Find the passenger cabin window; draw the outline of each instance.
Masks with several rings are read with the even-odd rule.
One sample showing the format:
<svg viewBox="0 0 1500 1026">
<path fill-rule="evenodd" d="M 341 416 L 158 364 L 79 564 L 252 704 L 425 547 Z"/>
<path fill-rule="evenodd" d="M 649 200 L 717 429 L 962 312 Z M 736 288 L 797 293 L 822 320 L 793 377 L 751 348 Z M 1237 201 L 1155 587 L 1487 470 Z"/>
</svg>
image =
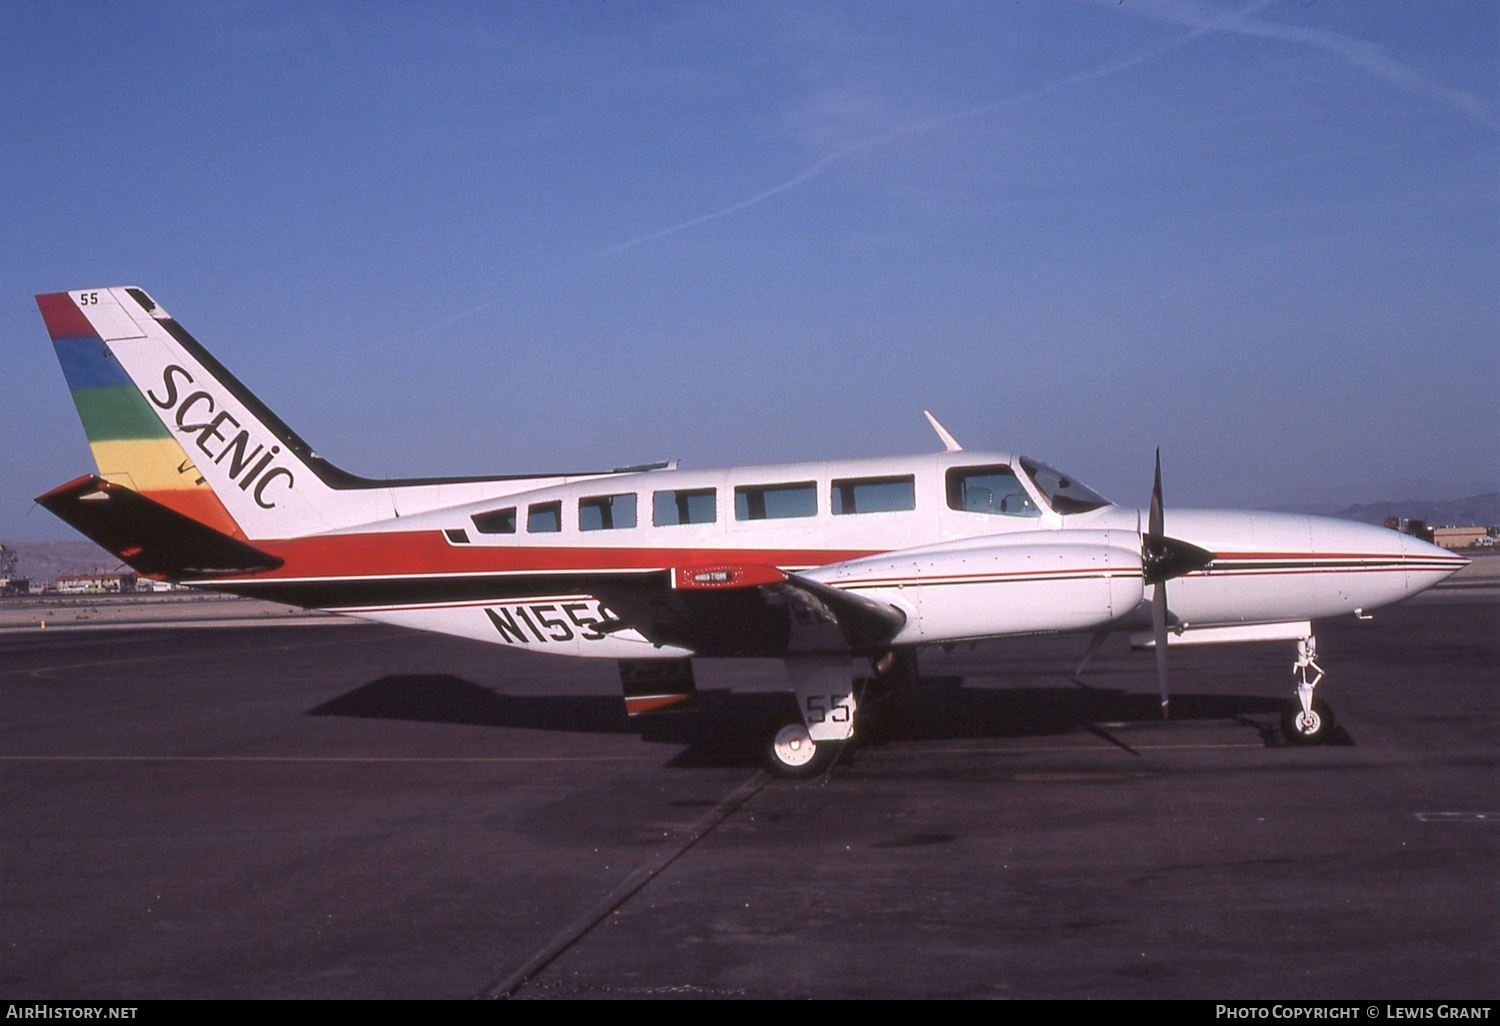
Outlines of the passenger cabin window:
<svg viewBox="0 0 1500 1026">
<path fill-rule="evenodd" d="M 579 531 L 590 531 L 634 528 L 637 524 L 637 497 L 633 492 L 623 494 L 585 497 L 579 500 Z"/>
<path fill-rule="evenodd" d="M 716 519 L 716 490 L 712 488 L 686 490 L 658 491 L 653 494 L 653 524 L 657 526 L 714 523 Z"/>
<path fill-rule="evenodd" d="M 800 483 L 735 487 L 735 517 L 737 521 L 811 517 L 817 514 L 816 485 L 814 481 Z"/>
<path fill-rule="evenodd" d="M 561 501 L 552 501 L 541 503 L 531 504 L 528 508 L 527 533 L 556 533 L 561 531 Z"/>
<path fill-rule="evenodd" d="M 1007 465 L 949 469 L 947 476 L 947 491 L 949 508 L 962 511 L 1022 517 L 1039 517 L 1041 512 L 1014 472 Z"/>
<path fill-rule="evenodd" d="M 837 515 L 915 510 L 915 495 L 914 476 L 908 476 L 834 480 L 832 484 L 832 512 Z"/>
<path fill-rule="evenodd" d="M 471 519 L 475 527 L 480 533 L 489 534 L 514 534 L 517 530 L 517 510 L 515 506 L 502 509 L 494 510 L 473 515 Z"/>
</svg>

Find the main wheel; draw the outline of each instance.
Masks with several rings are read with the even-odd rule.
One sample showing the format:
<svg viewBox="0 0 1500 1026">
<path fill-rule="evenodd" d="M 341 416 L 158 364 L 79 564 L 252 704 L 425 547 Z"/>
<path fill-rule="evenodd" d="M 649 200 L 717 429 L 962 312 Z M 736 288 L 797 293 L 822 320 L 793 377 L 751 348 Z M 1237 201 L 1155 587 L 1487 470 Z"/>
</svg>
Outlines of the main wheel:
<svg viewBox="0 0 1500 1026">
<path fill-rule="evenodd" d="M 1331 707 L 1319 699 L 1314 699 L 1311 714 L 1304 714 L 1299 700 L 1289 703 L 1282 715 L 1282 733 L 1288 743 L 1296 745 L 1313 745 L 1326 743 L 1333 731 L 1334 719 Z"/>
<path fill-rule="evenodd" d="M 814 742 L 800 717 L 790 717 L 776 720 L 771 724 L 763 751 L 763 765 L 772 775 L 784 778 L 805 779 L 816 777 L 828 769 L 837 754 L 837 742 Z"/>
</svg>

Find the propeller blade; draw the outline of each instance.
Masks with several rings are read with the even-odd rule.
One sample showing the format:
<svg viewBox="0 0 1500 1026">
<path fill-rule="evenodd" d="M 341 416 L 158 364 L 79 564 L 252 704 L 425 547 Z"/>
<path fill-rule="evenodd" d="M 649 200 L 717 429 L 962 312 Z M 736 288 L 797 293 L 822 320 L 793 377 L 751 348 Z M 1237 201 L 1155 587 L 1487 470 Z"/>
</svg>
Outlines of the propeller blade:
<svg viewBox="0 0 1500 1026">
<path fill-rule="evenodd" d="M 1169 717 L 1168 651 L 1167 601 L 1165 581 L 1155 584 L 1152 602 L 1152 623 L 1163 720 Z"/>
<path fill-rule="evenodd" d="M 1162 494 L 1160 448 L 1156 452 L 1154 480 L 1149 509 L 1147 530 L 1142 539 L 1143 580 L 1147 584 L 1160 584 L 1167 580 L 1208 566 L 1216 558 L 1213 553 L 1189 543 L 1165 536 L 1164 529 L 1164 507 Z"/>
<path fill-rule="evenodd" d="M 1150 502 L 1149 515 L 1148 538 L 1154 554 L 1164 536 L 1164 519 L 1162 489 L 1160 451 L 1159 446 L 1156 451 L 1154 482 Z"/>
<path fill-rule="evenodd" d="M 1196 546 L 1165 536 L 1160 451 L 1158 446 L 1155 456 L 1155 470 L 1149 510 L 1147 531 L 1142 540 L 1143 582 L 1153 586 L 1152 609 L 1152 624 L 1163 719 L 1169 716 L 1168 644 L 1168 601 L 1165 582 L 1169 579 L 1206 566 L 1215 558 L 1213 554 Z"/>
</svg>

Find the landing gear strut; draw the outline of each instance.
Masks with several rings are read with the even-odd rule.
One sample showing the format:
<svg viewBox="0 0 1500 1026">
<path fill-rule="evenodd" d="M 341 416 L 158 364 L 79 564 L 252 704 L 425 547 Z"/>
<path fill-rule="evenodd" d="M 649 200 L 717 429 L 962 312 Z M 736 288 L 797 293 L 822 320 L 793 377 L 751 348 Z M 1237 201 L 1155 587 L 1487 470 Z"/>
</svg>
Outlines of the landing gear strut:
<svg viewBox="0 0 1500 1026">
<path fill-rule="evenodd" d="M 769 772 L 778 777 L 801 779 L 815 778 L 826 772 L 855 737 L 856 716 L 866 716 L 884 704 L 887 717 L 914 704 L 918 686 L 916 653 L 907 648 L 882 652 L 870 661 L 875 677 L 854 681 L 852 659 L 846 654 L 816 654 L 792 656 L 784 659 L 798 710 L 770 720 L 763 736 L 762 763 Z"/>
<path fill-rule="evenodd" d="M 1297 658 L 1292 671 L 1297 677 L 1297 701 L 1289 704 L 1282 717 L 1282 730 L 1285 738 L 1290 744 L 1309 745 L 1326 743 L 1335 724 L 1331 708 L 1323 700 L 1314 698 L 1314 690 L 1325 674 L 1316 660 L 1316 637 L 1311 636 L 1298 641 Z"/>
<path fill-rule="evenodd" d="M 768 724 L 762 748 L 762 763 L 775 776 L 798 779 L 817 777 L 831 767 L 844 743 L 853 737 L 857 707 L 851 659 L 847 653 L 814 653 L 783 658 L 798 711 L 775 718 Z"/>
</svg>

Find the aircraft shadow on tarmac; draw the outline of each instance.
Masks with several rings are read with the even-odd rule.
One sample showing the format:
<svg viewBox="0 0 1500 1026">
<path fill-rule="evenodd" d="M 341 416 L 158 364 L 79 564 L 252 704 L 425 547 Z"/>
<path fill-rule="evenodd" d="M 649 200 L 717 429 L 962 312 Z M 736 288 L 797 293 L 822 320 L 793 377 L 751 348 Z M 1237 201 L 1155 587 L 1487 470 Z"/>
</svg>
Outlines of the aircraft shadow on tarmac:
<svg viewBox="0 0 1500 1026">
<path fill-rule="evenodd" d="M 702 690 L 696 711 L 627 717 L 618 695 L 558 696 L 511 696 L 450 674 L 384 676 L 308 711 L 308 715 L 385 719 L 586 733 L 637 734 L 648 742 L 683 746 L 684 750 L 667 764 L 678 767 L 749 766 L 759 763 L 762 736 L 771 720 L 793 709 L 789 693 Z M 962 676 L 923 677 L 917 693 L 899 695 L 863 707 L 862 743 L 881 744 L 902 741 L 1055 737 L 1084 730 L 1126 747 L 1108 732 L 1109 724 L 1161 722 L 1159 699 L 1155 694 L 1079 685 L 1073 688 L 964 688 Z M 1188 694 L 1172 696 L 1172 721 L 1237 721 L 1255 730 L 1269 747 L 1283 744 L 1276 719 L 1285 701 L 1261 696 Z"/>
</svg>

